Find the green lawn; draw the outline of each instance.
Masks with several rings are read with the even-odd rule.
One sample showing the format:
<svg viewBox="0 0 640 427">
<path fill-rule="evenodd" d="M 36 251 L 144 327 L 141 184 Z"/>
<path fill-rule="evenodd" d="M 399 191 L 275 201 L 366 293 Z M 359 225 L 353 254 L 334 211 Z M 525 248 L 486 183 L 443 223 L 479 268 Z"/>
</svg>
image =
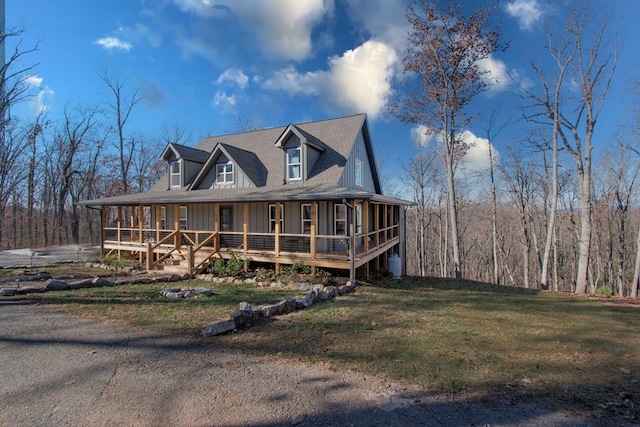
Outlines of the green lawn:
<svg viewBox="0 0 640 427">
<path fill-rule="evenodd" d="M 436 279 L 408 279 L 371 285 L 360 285 L 355 292 L 292 314 L 275 318 L 273 322 L 244 331 L 211 339 L 216 345 L 259 355 L 278 355 L 290 359 L 324 363 L 335 369 L 351 369 L 376 376 L 400 380 L 446 393 L 476 396 L 511 395 L 542 396 L 599 410 L 628 410 L 636 416 L 640 402 L 640 333 L 640 305 L 627 301 L 608 299 L 591 300 L 584 297 L 547 293 L 470 282 Z M 295 295 L 292 290 L 233 285 L 213 285 L 216 296 L 172 301 L 159 295 L 167 284 L 85 289 L 32 296 L 38 301 L 85 317 L 122 322 L 162 331 L 198 336 L 201 327 L 228 316 L 240 301 L 248 301 L 258 307 Z M 190 286 L 209 286 L 203 283 L 190 282 Z"/>
</svg>

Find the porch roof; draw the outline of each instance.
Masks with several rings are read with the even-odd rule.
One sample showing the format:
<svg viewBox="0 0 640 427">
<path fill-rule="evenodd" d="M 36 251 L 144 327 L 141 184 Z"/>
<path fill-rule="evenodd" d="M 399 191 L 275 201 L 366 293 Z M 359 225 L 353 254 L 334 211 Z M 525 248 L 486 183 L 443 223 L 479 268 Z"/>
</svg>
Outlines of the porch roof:
<svg viewBox="0 0 640 427">
<path fill-rule="evenodd" d="M 408 201 L 371 193 L 356 189 L 334 185 L 315 185 L 296 184 L 277 187 L 261 187 L 222 189 L 209 189 L 185 191 L 154 191 L 90 200 L 81 201 L 79 205 L 90 206 L 130 206 L 156 204 L 216 203 L 221 202 L 231 203 L 236 202 L 274 202 L 297 201 L 320 201 L 324 200 L 339 201 L 343 199 L 354 200 L 368 200 L 374 202 L 409 206 L 414 204 Z"/>
</svg>

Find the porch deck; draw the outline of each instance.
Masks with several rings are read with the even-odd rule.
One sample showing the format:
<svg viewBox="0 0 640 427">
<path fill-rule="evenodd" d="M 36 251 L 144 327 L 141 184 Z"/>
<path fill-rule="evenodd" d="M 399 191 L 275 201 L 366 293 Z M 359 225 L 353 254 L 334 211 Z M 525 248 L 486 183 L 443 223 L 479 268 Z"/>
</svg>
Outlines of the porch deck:
<svg viewBox="0 0 640 427">
<path fill-rule="evenodd" d="M 306 265 L 311 266 L 313 273 L 317 267 L 344 269 L 349 269 L 350 263 L 348 250 L 349 236 L 271 233 L 261 233 L 244 231 L 168 230 L 118 227 L 104 227 L 103 250 L 110 253 L 117 252 L 126 252 L 138 255 L 140 263 L 145 262 L 147 270 L 162 269 L 169 260 L 178 261 L 176 269 L 185 273 L 195 274 L 201 272 L 216 258 L 230 258 L 233 253 L 242 258 L 257 262 L 274 263 L 278 269 L 280 264 L 291 264 L 302 261 Z M 353 239 L 356 246 L 354 264 L 356 268 L 374 261 L 378 270 L 379 257 L 400 242 L 400 228 L 397 224 L 385 228 L 355 235 Z M 386 258 L 382 257 L 383 266 L 386 266 Z"/>
</svg>

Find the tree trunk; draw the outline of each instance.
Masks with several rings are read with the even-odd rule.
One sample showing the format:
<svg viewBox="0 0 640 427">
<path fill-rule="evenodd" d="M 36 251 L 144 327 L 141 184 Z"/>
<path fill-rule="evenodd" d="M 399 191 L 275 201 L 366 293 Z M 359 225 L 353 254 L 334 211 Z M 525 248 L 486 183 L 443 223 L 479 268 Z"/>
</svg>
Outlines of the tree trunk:
<svg viewBox="0 0 640 427">
<path fill-rule="evenodd" d="M 636 247 L 636 256 L 634 272 L 634 276 L 631 283 L 630 290 L 630 296 L 633 298 L 638 298 L 638 292 L 640 277 L 640 223 L 639 225 L 637 234 Z"/>
</svg>

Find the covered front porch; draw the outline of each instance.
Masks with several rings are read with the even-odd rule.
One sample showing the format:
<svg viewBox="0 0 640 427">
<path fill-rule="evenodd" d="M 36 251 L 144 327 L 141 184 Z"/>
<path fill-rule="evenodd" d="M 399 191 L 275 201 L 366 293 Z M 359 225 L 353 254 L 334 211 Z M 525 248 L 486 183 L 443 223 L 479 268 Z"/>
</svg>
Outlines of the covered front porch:
<svg viewBox="0 0 640 427">
<path fill-rule="evenodd" d="M 217 258 L 238 257 L 245 260 L 245 270 L 250 261 L 274 264 L 276 271 L 282 266 L 300 262 L 310 266 L 313 274 L 320 268 L 348 270 L 362 267 L 365 277 L 372 271 L 387 271 L 387 255 L 394 253 L 403 255 L 401 241 L 404 213 L 402 206 L 365 200 L 346 200 L 342 202 L 317 201 L 289 203 L 277 202 L 265 205 L 255 202 L 190 204 L 164 204 L 102 206 L 102 233 L 101 246 L 103 254 L 135 255 L 148 271 L 167 270 L 185 274 L 196 274 L 202 272 Z M 346 216 L 342 224 L 336 205 L 345 206 Z M 287 226 L 283 220 L 284 212 L 289 212 Z M 301 213 L 299 218 L 290 219 L 296 211 Z M 203 218 L 210 218 L 210 224 L 204 225 Z M 352 257 L 349 248 L 354 248 Z M 234 222 L 230 217 L 240 219 Z"/>
</svg>

